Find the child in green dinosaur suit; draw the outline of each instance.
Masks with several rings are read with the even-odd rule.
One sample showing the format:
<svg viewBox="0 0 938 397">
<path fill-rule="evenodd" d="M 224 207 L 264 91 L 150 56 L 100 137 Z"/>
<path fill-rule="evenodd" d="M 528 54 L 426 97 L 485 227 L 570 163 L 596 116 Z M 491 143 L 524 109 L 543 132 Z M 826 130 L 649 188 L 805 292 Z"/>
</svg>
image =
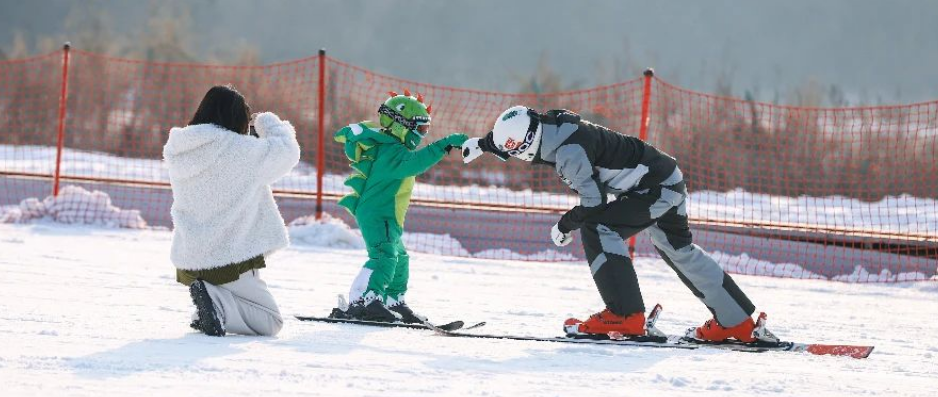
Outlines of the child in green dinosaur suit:
<svg viewBox="0 0 938 397">
<path fill-rule="evenodd" d="M 413 97 L 407 90 L 403 96 L 393 93 L 379 108 L 380 119 L 378 123 L 366 121 L 344 127 L 335 134 L 335 140 L 344 144 L 345 153 L 355 171 L 344 183 L 354 191 L 339 201 L 356 219 L 365 241 L 369 258 L 350 288 L 348 309 L 344 310 L 340 307 L 332 311 L 332 317 L 373 321 L 417 323 L 426 321 L 425 317 L 416 314 L 406 305 L 405 298 L 409 274 L 409 257 L 401 240 L 406 212 L 409 205 L 416 177 L 438 163 L 451 148 L 461 147 L 468 138 L 465 134 L 451 134 L 418 150 L 415 150 L 429 130 L 431 107 L 424 105 L 422 96 Z"/>
</svg>

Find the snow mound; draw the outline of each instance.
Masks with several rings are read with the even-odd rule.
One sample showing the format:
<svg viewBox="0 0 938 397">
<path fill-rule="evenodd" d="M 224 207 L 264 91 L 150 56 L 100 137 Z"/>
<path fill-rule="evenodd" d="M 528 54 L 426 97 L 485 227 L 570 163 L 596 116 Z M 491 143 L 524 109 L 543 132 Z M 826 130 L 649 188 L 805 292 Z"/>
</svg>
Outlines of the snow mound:
<svg viewBox="0 0 938 397">
<path fill-rule="evenodd" d="M 292 244 L 296 244 L 332 248 L 357 249 L 366 249 L 360 229 L 353 229 L 342 220 L 332 216 L 327 213 L 323 213 L 321 219 L 316 219 L 315 215 L 310 215 L 298 218 L 289 223 L 289 232 Z M 464 248 L 459 241 L 447 234 L 413 233 L 403 233 L 402 240 L 407 248 L 419 252 L 440 255 L 447 255 L 469 257 L 473 256 Z"/>
<path fill-rule="evenodd" d="M 404 246 L 411 250 L 430 254 L 451 256 L 468 257 L 472 257 L 472 254 L 464 248 L 460 241 L 447 234 L 415 233 L 404 233 L 403 238 Z"/>
<path fill-rule="evenodd" d="M 350 228 L 345 222 L 324 212 L 319 220 L 313 215 L 305 216 L 293 220 L 289 225 L 289 234 L 292 243 L 322 247 L 348 249 L 365 249 L 365 244 L 359 230 Z"/>
<path fill-rule="evenodd" d="M 106 193 L 99 191 L 91 192 L 79 186 L 66 186 L 60 191 L 58 196 L 49 196 L 42 200 L 35 198 L 29 198 L 22 200 L 18 206 L 12 206 L 0 207 L 0 223 L 29 223 L 35 221 L 44 220 L 66 224 L 77 224 L 136 229 L 143 229 L 147 227 L 147 223 L 141 216 L 139 210 L 124 210 L 113 205 L 110 196 Z"/>
<path fill-rule="evenodd" d="M 448 234 L 418 233 L 409 233 L 405 232 L 401 238 L 406 248 L 415 252 L 446 256 L 471 257 L 486 259 L 493 259 L 549 261 L 572 261 L 577 259 L 574 255 L 553 250 L 547 250 L 528 255 L 522 254 L 506 249 L 498 249 L 486 250 L 473 254 L 463 247 L 460 241 Z M 289 234 L 293 244 L 332 248 L 353 249 L 365 249 L 365 244 L 359 229 L 353 229 L 340 219 L 323 212 L 322 218 L 317 220 L 314 214 L 298 218 L 289 223 Z"/>
<path fill-rule="evenodd" d="M 725 271 L 729 273 L 763 276 L 783 277 L 801 279 L 814 279 L 827 280 L 826 277 L 809 271 L 798 265 L 790 263 L 775 263 L 756 259 L 751 257 L 745 253 L 738 255 L 733 255 L 715 251 L 710 254 L 714 260 L 721 265 Z"/>
<path fill-rule="evenodd" d="M 880 273 L 871 273 L 861 266 L 856 266 L 854 272 L 849 275 L 841 275 L 833 277 L 831 280 L 853 283 L 860 282 L 900 282 L 921 281 L 928 280 L 928 276 L 919 272 L 910 272 L 894 274 L 887 269 L 883 269 Z M 938 278 L 938 274 L 934 277 Z"/>
<path fill-rule="evenodd" d="M 494 249 L 481 251 L 471 256 L 482 259 L 501 259 L 525 261 L 574 261 L 580 260 L 576 256 L 567 252 L 562 252 L 554 250 L 546 250 L 527 255 L 518 253 L 507 249 Z"/>
</svg>

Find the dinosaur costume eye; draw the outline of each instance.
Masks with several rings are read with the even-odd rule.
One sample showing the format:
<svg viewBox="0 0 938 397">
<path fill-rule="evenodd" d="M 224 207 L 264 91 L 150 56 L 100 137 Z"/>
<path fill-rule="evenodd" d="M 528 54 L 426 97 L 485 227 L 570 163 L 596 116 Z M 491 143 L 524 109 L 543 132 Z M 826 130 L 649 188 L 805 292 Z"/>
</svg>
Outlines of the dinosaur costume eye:
<svg viewBox="0 0 938 397">
<path fill-rule="evenodd" d="M 396 110 L 399 112 L 403 111 L 405 107 L 405 104 L 403 103 L 401 103 L 396 106 Z"/>
</svg>

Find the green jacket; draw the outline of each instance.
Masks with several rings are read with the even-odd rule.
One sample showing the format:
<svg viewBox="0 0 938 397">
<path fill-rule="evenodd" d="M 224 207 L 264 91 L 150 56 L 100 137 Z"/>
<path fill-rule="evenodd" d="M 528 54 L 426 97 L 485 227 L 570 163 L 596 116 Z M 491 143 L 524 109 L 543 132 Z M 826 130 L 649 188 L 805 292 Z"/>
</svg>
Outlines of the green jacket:
<svg viewBox="0 0 938 397">
<path fill-rule="evenodd" d="M 416 176 L 426 171 L 441 160 L 446 155 L 446 143 L 438 141 L 416 150 L 409 150 L 400 139 L 382 131 L 381 127 L 374 122 L 366 121 L 345 127 L 335 133 L 334 140 L 344 144 L 345 153 L 355 171 L 344 183 L 354 191 L 340 200 L 339 204 L 347 209 L 354 217 L 367 216 L 373 219 L 388 219 L 393 217 L 402 228 L 407 210 L 409 206 Z"/>
</svg>

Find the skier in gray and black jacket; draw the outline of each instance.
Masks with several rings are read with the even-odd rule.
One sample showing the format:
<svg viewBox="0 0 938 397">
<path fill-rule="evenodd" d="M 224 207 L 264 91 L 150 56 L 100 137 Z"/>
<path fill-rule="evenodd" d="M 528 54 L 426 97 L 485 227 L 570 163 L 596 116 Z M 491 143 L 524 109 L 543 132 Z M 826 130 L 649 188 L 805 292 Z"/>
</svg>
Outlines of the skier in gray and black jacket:
<svg viewBox="0 0 938 397">
<path fill-rule="evenodd" d="M 583 120 L 578 114 L 565 110 L 551 110 L 541 114 L 521 105 L 505 110 L 497 119 L 493 129 L 486 137 L 470 139 L 463 147 L 464 162 L 468 163 L 486 151 L 504 160 L 513 157 L 533 163 L 553 166 L 561 179 L 580 195 L 580 203 L 562 216 L 550 233 L 555 244 L 563 247 L 572 241 L 571 231 L 579 229 L 592 276 L 607 308 L 584 321 L 569 318 L 565 325 L 567 332 L 585 334 L 606 334 L 613 331 L 632 336 L 645 335 L 645 308 L 634 268 L 624 240 L 646 229 L 659 253 L 685 284 L 712 312 L 714 318 L 689 332 L 691 337 L 709 341 L 723 341 L 731 338 L 744 342 L 755 342 L 753 314 L 755 307 L 730 276 L 703 250 L 693 242 L 687 216 L 687 193 L 683 176 L 674 158 L 641 140 Z M 606 200 L 610 194 L 615 200 Z"/>
</svg>

